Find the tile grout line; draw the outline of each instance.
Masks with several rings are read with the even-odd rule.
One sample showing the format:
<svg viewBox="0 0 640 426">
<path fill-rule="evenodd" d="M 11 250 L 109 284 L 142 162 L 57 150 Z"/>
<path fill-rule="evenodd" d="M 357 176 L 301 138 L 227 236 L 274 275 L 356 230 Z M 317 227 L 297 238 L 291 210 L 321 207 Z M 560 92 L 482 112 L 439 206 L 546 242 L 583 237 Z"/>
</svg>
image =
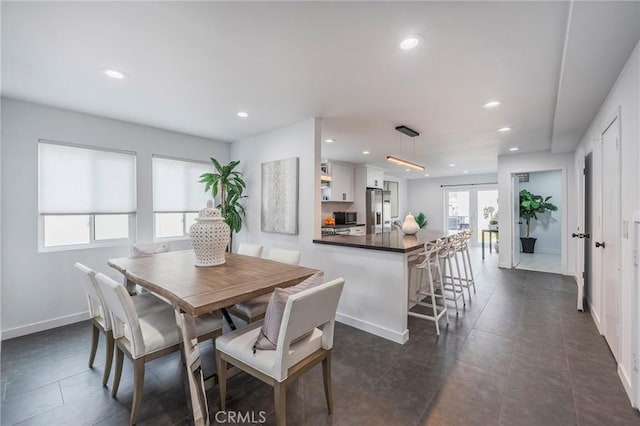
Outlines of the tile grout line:
<svg viewBox="0 0 640 426">
<path fill-rule="evenodd" d="M 510 376 L 512 371 L 513 365 L 513 354 L 515 350 L 515 345 L 512 345 L 511 353 L 506 377 L 505 384 L 499 406 L 497 419 L 497 423 L 500 424 L 500 420 L 502 415 L 504 405 L 504 401 Z M 528 285 L 531 274 L 527 274 L 524 287 L 524 291 L 522 299 L 520 306 L 518 317 L 519 317 L 517 327 L 521 324 L 524 307 L 524 294 L 526 294 L 526 289 Z"/>
</svg>

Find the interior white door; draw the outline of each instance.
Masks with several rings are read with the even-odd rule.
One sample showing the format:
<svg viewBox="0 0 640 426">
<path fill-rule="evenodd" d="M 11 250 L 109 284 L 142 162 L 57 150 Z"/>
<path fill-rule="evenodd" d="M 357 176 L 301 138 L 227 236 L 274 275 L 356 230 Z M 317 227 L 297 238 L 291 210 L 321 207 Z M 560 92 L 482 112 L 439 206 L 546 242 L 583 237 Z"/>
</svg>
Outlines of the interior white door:
<svg viewBox="0 0 640 426">
<path fill-rule="evenodd" d="M 518 176 L 512 175 L 512 204 L 513 208 L 512 239 L 512 267 L 515 268 L 520 262 L 520 224 L 519 201 L 519 194 L 520 190 L 519 185 L 519 180 Z"/>
<path fill-rule="evenodd" d="M 576 233 L 572 234 L 572 238 L 584 238 L 585 228 L 586 196 L 585 192 L 587 187 L 586 182 L 586 177 L 587 171 L 584 157 L 579 164 L 578 172 L 579 192 L 578 215 L 578 224 Z M 583 311 L 584 292 L 585 282 L 585 245 L 582 240 L 577 240 L 577 287 L 578 291 L 577 306 L 577 310 Z"/>
<path fill-rule="evenodd" d="M 602 164 L 603 168 L 602 179 L 602 241 L 596 242 L 596 249 L 603 250 L 602 278 L 604 329 L 604 335 L 615 358 L 618 359 L 619 349 L 619 325 L 620 309 L 619 305 L 620 289 L 620 245 L 621 237 L 620 214 L 621 207 L 620 200 L 620 147 L 617 117 L 602 134 Z"/>
</svg>

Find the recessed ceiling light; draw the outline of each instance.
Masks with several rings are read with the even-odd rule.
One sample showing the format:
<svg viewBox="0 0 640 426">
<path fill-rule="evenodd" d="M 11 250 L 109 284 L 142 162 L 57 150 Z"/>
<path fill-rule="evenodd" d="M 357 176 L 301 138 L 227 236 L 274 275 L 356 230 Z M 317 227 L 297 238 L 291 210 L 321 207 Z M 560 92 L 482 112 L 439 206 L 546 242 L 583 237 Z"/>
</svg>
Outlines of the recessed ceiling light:
<svg viewBox="0 0 640 426">
<path fill-rule="evenodd" d="M 410 172 L 412 170 L 408 168 L 404 170 L 407 172 Z"/>
<path fill-rule="evenodd" d="M 416 34 L 412 34 L 404 37 L 403 38 L 399 44 L 399 47 L 403 50 L 409 50 L 413 49 L 417 47 L 421 44 L 422 40 L 421 36 Z"/>
<path fill-rule="evenodd" d="M 519 148 L 517 147 L 513 147 L 508 150 L 514 152 L 519 150 Z"/>
<path fill-rule="evenodd" d="M 325 142 L 328 143 L 333 143 L 336 141 L 333 139 L 326 139 Z"/>
<path fill-rule="evenodd" d="M 483 106 L 483 108 L 494 108 L 500 105 L 500 102 L 496 100 L 492 101 L 490 101 L 485 103 Z"/>
<path fill-rule="evenodd" d="M 428 173 L 423 176 L 428 177 L 430 176 L 430 175 Z"/>
<path fill-rule="evenodd" d="M 102 72 L 107 76 L 113 79 L 121 80 L 125 78 L 126 76 L 127 75 L 122 72 L 117 70 L 105 68 L 106 69 L 102 69 Z"/>
<path fill-rule="evenodd" d="M 469 172 L 470 171 L 466 170 L 462 172 L 465 174 L 468 174 Z"/>
<path fill-rule="evenodd" d="M 370 154 L 370 151 L 366 150 L 362 152 L 365 156 L 366 155 Z"/>
<path fill-rule="evenodd" d="M 512 129 L 509 127 L 503 127 L 498 129 L 498 132 L 508 132 Z"/>
<path fill-rule="evenodd" d="M 454 163 L 450 163 L 449 166 L 450 167 L 455 167 L 455 164 Z"/>
<path fill-rule="evenodd" d="M 247 112 L 241 111 L 237 113 L 237 116 L 241 118 L 245 118 L 249 117 L 249 114 Z"/>
</svg>

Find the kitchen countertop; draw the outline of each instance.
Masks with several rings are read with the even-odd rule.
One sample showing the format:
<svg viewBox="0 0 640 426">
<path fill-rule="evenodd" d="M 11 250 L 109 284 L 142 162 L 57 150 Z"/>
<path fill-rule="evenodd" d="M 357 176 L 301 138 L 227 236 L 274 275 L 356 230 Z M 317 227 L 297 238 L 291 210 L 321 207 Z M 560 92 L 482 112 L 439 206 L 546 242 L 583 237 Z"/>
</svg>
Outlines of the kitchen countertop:
<svg viewBox="0 0 640 426">
<path fill-rule="evenodd" d="M 433 241 L 439 238 L 450 235 L 448 231 L 443 231 L 427 229 L 420 229 L 416 235 L 404 235 L 401 231 L 397 230 L 380 234 L 369 234 L 361 236 L 343 235 L 332 235 L 313 240 L 314 243 L 367 249 L 402 253 L 406 253 L 420 248 L 427 242 Z"/>
<path fill-rule="evenodd" d="M 322 228 L 331 229 L 349 228 L 353 227 L 364 226 L 366 225 L 363 223 L 361 224 L 349 224 L 329 225 L 322 225 Z"/>
</svg>

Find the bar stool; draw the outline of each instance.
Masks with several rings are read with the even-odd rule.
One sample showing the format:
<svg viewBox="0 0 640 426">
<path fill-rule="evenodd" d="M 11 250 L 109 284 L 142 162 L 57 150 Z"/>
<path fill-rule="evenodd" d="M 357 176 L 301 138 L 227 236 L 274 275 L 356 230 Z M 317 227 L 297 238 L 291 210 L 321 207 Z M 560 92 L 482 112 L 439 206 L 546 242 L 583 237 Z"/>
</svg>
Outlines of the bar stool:
<svg viewBox="0 0 640 426">
<path fill-rule="evenodd" d="M 462 298 L 463 306 L 466 306 L 466 302 L 463 290 L 463 288 L 457 254 L 458 241 L 456 236 L 448 237 L 442 248 L 438 253 L 439 260 L 442 262 L 442 270 L 443 288 L 451 293 L 451 297 L 445 298 L 454 302 L 456 309 L 456 315 L 459 315 L 458 303 L 458 299 Z M 455 263 L 455 272 L 453 266 Z"/>
<path fill-rule="evenodd" d="M 442 273 L 438 254 L 447 244 L 445 239 L 439 239 L 435 242 L 431 243 L 425 243 L 424 251 L 422 254 L 425 259 L 411 267 L 419 271 L 419 286 L 413 300 L 411 293 L 409 297 L 409 302 L 415 305 L 429 307 L 433 309 L 433 316 L 429 315 L 408 311 L 408 315 L 410 316 L 434 321 L 437 334 L 440 335 L 439 320 L 444 315 L 448 325 L 449 322 L 443 284 Z M 442 306 L 437 304 L 437 298 L 442 298 Z M 436 283 L 439 284 L 439 295 L 436 291 Z M 431 303 L 422 301 L 431 297 Z M 426 282 L 424 276 L 426 271 Z"/>
<path fill-rule="evenodd" d="M 472 234 L 470 231 L 466 231 L 458 235 L 458 252 L 462 260 L 464 276 L 465 277 L 460 279 L 463 283 L 463 287 L 467 288 L 469 299 L 471 299 L 470 287 L 473 287 L 474 293 L 476 295 L 476 289 L 471 262 L 469 251 L 469 245 Z"/>
</svg>

